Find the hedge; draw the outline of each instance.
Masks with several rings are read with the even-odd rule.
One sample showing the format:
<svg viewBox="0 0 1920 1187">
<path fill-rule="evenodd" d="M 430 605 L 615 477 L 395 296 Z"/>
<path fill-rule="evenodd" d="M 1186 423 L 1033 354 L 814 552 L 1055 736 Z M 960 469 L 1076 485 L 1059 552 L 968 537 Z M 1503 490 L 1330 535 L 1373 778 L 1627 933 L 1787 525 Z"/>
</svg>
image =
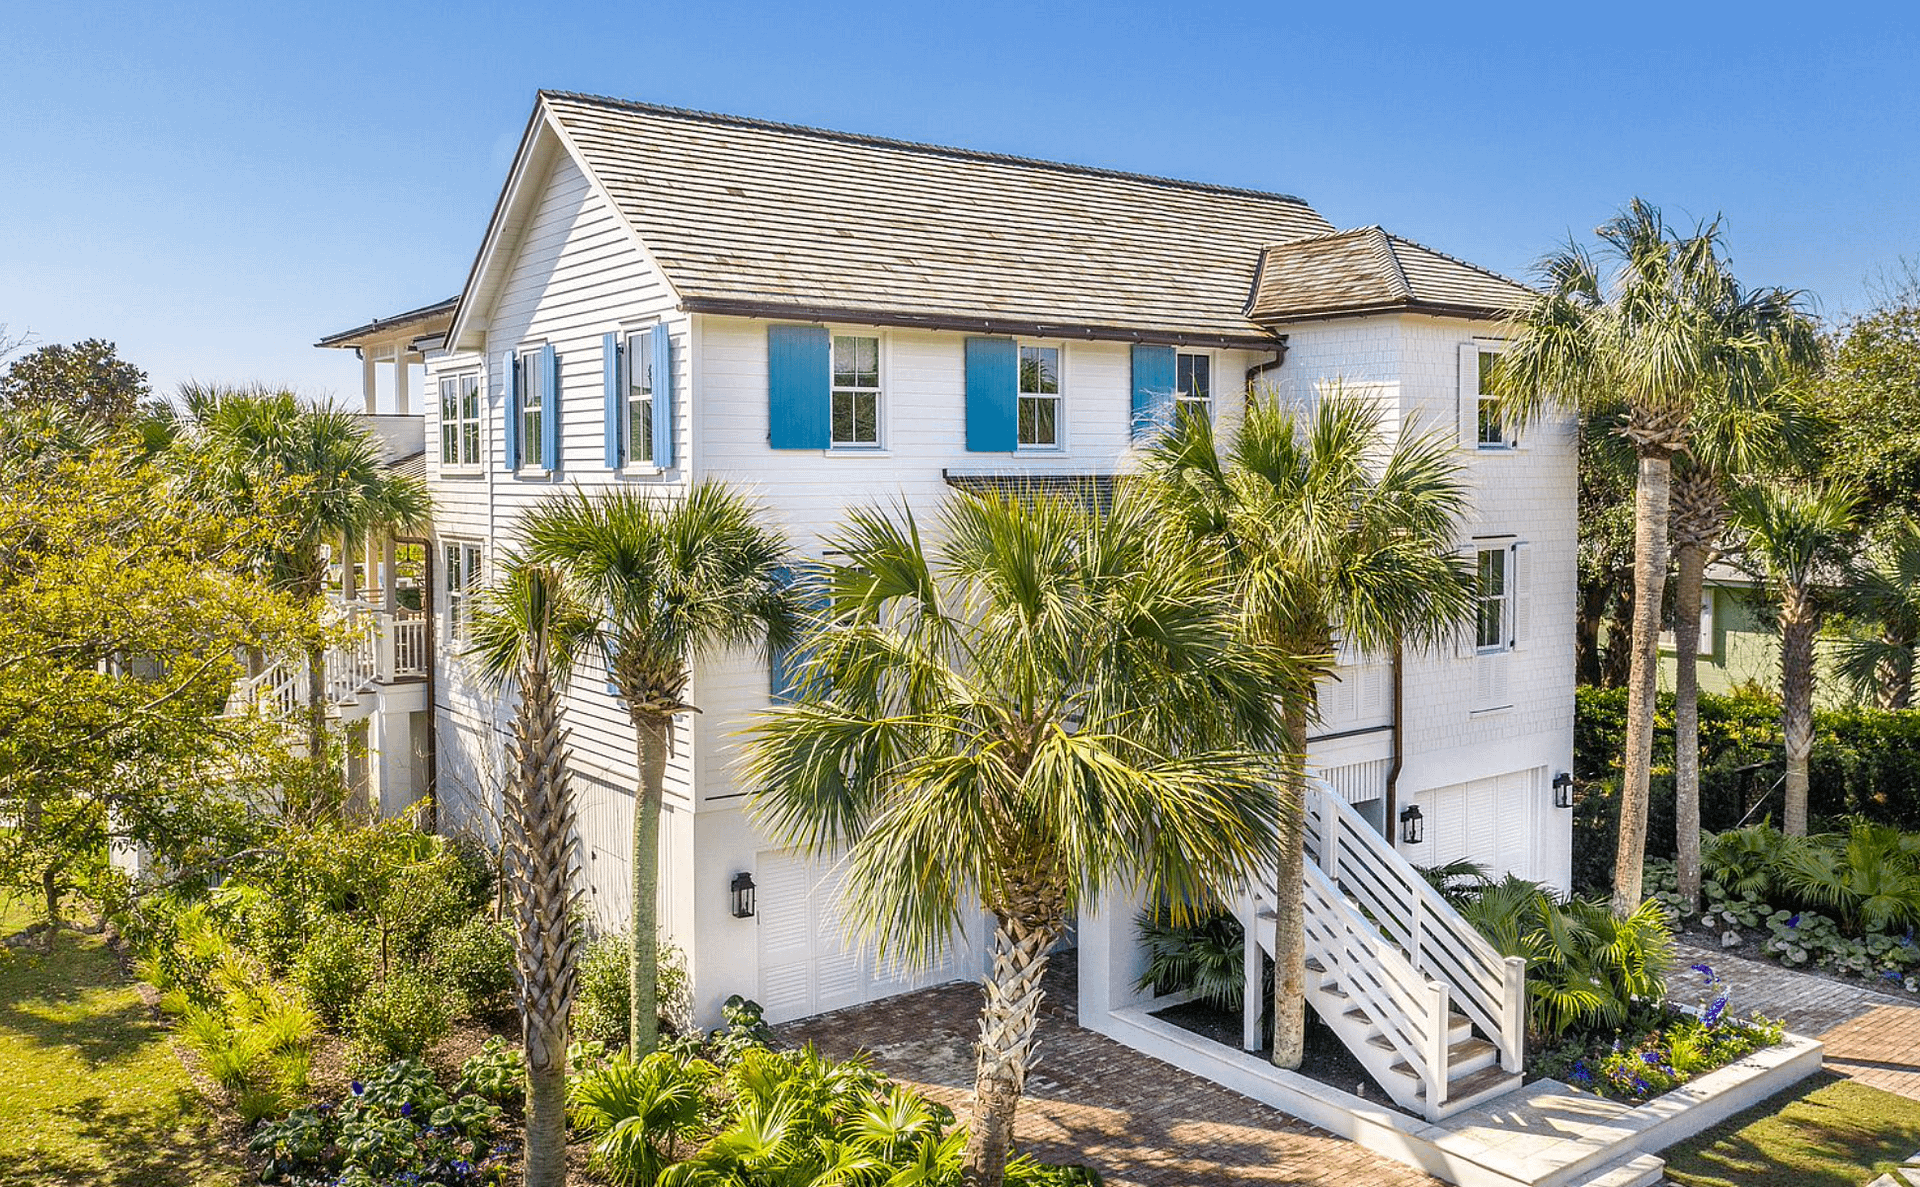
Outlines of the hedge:
<svg viewBox="0 0 1920 1187">
<path fill-rule="evenodd" d="M 1809 812 L 1816 832 L 1841 816 L 1858 815 L 1910 831 L 1920 831 L 1920 710 L 1891 711 L 1850 707 L 1816 711 L 1814 747 L 1810 758 Z M 1701 694 L 1701 827 L 1712 832 L 1781 815 L 1784 761 L 1777 699 L 1756 689 L 1723 695 Z M 1583 891 L 1603 891 L 1610 886 L 1617 831 L 1618 791 L 1626 725 L 1627 689 L 1577 689 L 1574 746 L 1575 775 L 1582 789 L 1574 823 L 1574 882 Z M 1648 840 L 1648 856 L 1672 857 L 1676 850 L 1673 785 L 1673 697 L 1663 693 L 1658 699 Z"/>
</svg>

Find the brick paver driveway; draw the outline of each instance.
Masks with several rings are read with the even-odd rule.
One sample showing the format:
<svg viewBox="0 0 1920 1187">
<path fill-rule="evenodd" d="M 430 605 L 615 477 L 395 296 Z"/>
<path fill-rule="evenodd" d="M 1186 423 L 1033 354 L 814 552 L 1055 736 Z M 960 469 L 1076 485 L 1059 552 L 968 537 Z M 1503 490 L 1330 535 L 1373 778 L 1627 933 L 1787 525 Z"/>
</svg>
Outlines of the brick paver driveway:
<svg viewBox="0 0 1920 1187">
<path fill-rule="evenodd" d="M 1741 1015 L 1757 1010 L 1771 1017 L 1784 1018 L 1789 1031 L 1824 1041 L 1826 1069 L 1874 1087 L 1920 1100 L 1920 1008 L 1911 997 L 1890 995 L 1861 983 L 1846 982 L 1708 948 L 1688 937 L 1681 950 L 1686 961 L 1706 963 L 1733 988 L 1732 1008 Z M 1683 997 L 1686 972 L 1672 978 L 1673 992 Z"/>
<path fill-rule="evenodd" d="M 1039 1063 L 1030 1075 L 1017 1122 L 1018 1147 L 1045 1160 L 1092 1165 L 1115 1187 L 1185 1187 L 1200 1184 L 1432 1185 L 1436 1180 L 1212 1083 L 1202 1080 L 1077 1026 L 1071 953 L 1050 968 L 1038 1040 Z M 778 1028 L 782 1040 L 813 1043 L 836 1059 L 868 1051 L 880 1070 L 955 1109 L 964 1119 L 971 1083 L 980 989 L 963 982 L 808 1019 Z"/>
</svg>

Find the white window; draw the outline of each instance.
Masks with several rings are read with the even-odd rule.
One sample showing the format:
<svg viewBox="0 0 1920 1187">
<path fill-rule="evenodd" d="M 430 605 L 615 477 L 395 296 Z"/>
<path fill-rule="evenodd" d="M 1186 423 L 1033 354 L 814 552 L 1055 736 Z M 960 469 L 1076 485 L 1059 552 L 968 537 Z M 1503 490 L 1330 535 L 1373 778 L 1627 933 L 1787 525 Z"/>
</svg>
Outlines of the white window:
<svg viewBox="0 0 1920 1187">
<path fill-rule="evenodd" d="M 518 443 L 518 455 L 515 460 L 516 468 L 536 468 L 544 466 L 543 433 L 543 388 L 539 350 L 519 354 L 515 360 L 515 381 L 520 405 Z"/>
<path fill-rule="evenodd" d="M 1211 355 L 1181 352 L 1177 355 L 1176 382 L 1177 410 L 1190 409 L 1210 420 L 1213 412 L 1211 393 Z"/>
<path fill-rule="evenodd" d="M 879 338 L 836 334 L 832 343 L 831 445 L 835 447 L 877 447 L 881 441 L 879 426 L 881 395 Z"/>
<path fill-rule="evenodd" d="M 626 414 L 623 421 L 626 438 L 625 456 L 630 463 L 648 464 L 653 461 L 653 327 L 628 334 L 626 341 Z"/>
<path fill-rule="evenodd" d="M 443 467 L 472 467 L 480 464 L 480 421 L 478 376 L 471 374 L 442 377 L 439 382 L 441 463 Z"/>
<path fill-rule="evenodd" d="M 1476 556 L 1476 594 L 1475 649 L 1481 654 L 1506 650 L 1510 636 L 1509 629 L 1512 604 L 1512 585 L 1509 572 L 1509 548 L 1478 549 Z"/>
<path fill-rule="evenodd" d="M 1060 348 L 1047 346 L 1021 346 L 1020 350 L 1018 386 L 1018 446 L 1056 448 L 1061 444 L 1060 429 L 1061 411 Z"/>
<path fill-rule="evenodd" d="M 1481 348 L 1477 353 L 1476 364 L 1475 407 L 1476 445 L 1482 449 L 1507 449 L 1514 445 L 1507 418 L 1503 414 L 1499 398 L 1493 394 L 1493 375 L 1498 355 L 1496 351 Z"/>
<path fill-rule="evenodd" d="M 444 545 L 444 566 L 447 597 L 446 621 L 448 639 L 459 644 L 468 638 L 472 609 L 472 599 L 481 587 L 481 546 L 475 542 L 446 541 Z"/>
</svg>

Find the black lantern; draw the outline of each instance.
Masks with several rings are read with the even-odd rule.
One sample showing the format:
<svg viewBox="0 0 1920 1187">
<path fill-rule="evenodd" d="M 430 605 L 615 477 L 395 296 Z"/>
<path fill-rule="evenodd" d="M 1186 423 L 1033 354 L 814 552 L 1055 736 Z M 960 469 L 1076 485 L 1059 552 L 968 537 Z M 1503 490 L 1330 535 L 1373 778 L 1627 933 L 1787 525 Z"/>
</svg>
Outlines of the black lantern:
<svg viewBox="0 0 1920 1187">
<path fill-rule="evenodd" d="M 1421 809 L 1416 805 L 1410 805 L 1399 813 L 1403 842 L 1409 845 L 1416 845 L 1423 841 L 1423 819 Z"/>
<path fill-rule="evenodd" d="M 734 876 L 730 885 L 732 915 L 736 918 L 752 918 L 755 914 L 755 883 L 750 873 L 742 871 Z"/>
<path fill-rule="evenodd" d="M 1555 807 L 1563 809 L 1573 808 L 1573 778 L 1569 772 L 1559 772 L 1552 781 L 1553 799 Z"/>
</svg>

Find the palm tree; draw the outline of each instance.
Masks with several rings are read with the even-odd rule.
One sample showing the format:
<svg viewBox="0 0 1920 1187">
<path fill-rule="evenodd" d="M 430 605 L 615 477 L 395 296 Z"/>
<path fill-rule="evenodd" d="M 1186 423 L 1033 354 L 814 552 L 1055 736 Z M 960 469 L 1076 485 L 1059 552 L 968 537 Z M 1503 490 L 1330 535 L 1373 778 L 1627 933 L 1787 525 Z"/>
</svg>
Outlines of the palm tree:
<svg viewBox="0 0 1920 1187">
<path fill-rule="evenodd" d="M 577 649 L 593 635 L 594 624 L 573 601 L 563 575 L 552 568 L 509 560 L 501 583 L 478 600 L 470 651 L 478 656 L 484 681 L 497 691 L 515 683 L 520 693 L 508 746 L 510 777 L 503 791 L 503 870 L 514 927 L 522 1032 L 528 1072 L 525 1181 L 529 1187 L 563 1187 L 566 1179 L 566 1060 L 569 1018 L 575 991 L 579 938 L 569 919 L 578 894 L 571 885 L 575 816 L 568 776 L 568 732 L 562 724 L 559 689 L 572 669 Z"/>
<path fill-rule="evenodd" d="M 1173 537 L 1170 548 L 1195 548 L 1219 557 L 1247 637 L 1297 660 L 1296 681 L 1272 689 L 1285 703 L 1282 750 L 1289 790 L 1283 807 L 1276 902 L 1273 1061 L 1281 1067 L 1296 1068 L 1302 1060 L 1305 1024 L 1304 841 L 1303 799 L 1308 726 L 1318 713 L 1314 680 L 1330 672 L 1337 643 L 1397 657 L 1402 646 L 1425 647 L 1450 637 L 1470 616 L 1472 578 L 1456 553 L 1467 497 L 1449 436 L 1404 431 L 1389 437 L 1378 402 L 1334 390 L 1309 414 L 1297 413 L 1268 392 L 1251 399 L 1238 433 L 1223 453 L 1207 418 L 1187 414 L 1143 456 L 1147 490 Z"/>
<path fill-rule="evenodd" d="M 1718 220 L 1682 236 L 1667 225 L 1659 210 L 1637 199 L 1597 231 L 1607 269 L 1577 243 L 1547 258 L 1540 267 L 1546 286 L 1513 320 L 1509 345 L 1493 375 L 1495 389 L 1512 421 L 1524 427 L 1552 403 L 1615 415 L 1615 429 L 1635 451 L 1634 554 L 1628 724 L 1613 898 L 1614 914 L 1625 919 L 1641 901 L 1663 597 L 1670 559 L 1669 516 L 1673 459 L 1690 447 L 1696 408 L 1725 390 L 1736 373 L 1764 373 L 1784 365 L 1779 337 L 1754 334 L 1723 256 Z"/>
<path fill-rule="evenodd" d="M 1871 700 L 1884 710 L 1908 709 L 1912 699 L 1916 643 L 1920 645 L 1920 525 L 1904 517 L 1889 520 L 1877 533 L 1840 592 L 1842 608 L 1854 619 L 1852 632 L 1841 646 L 1839 672 L 1862 700 Z"/>
<path fill-rule="evenodd" d="M 1227 607 L 1228 588 L 1201 550 L 1155 547 L 1152 511 L 1123 491 L 1107 516 L 1085 501 L 1015 493 L 956 495 L 945 506 L 931 545 L 909 511 L 856 510 L 833 543 L 836 558 L 805 576 L 816 609 L 798 664 L 795 697 L 752 728 L 748 765 L 755 820 L 772 835 L 812 855 L 842 855 L 847 924 L 877 944 L 879 958 L 924 963 L 944 946 L 977 903 L 994 919 L 963 1182 L 1000 1184 L 1029 1063 L 1049 953 L 1077 912 L 1111 888 L 1136 886 L 1182 921 L 1202 918 L 1273 854 L 1279 802 L 1265 749 L 1279 728 L 1269 691 L 1285 665 L 1271 651 L 1238 641 Z"/>
<path fill-rule="evenodd" d="M 278 585 L 317 603 L 325 591 L 329 575 L 328 549 L 375 532 L 415 529 L 426 522 L 431 502 L 423 480 L 385 468 L 381 444 L 361 416 L 339 409 L 305 404 L 289 390 L 222 388 L 188 384 L 181 389 L 186 419 L 176 430 L 173 445 L 194 490 L 217 506 L 264 519 L 275 530 L 262 547 L 262 559 Z M 325 645 L 317 635 L 307 646 L 308 685 L 307 753 L 317 760 L 325 753 Z"/>
<path fill-rule="evenodd" d="M 1747 488 L 1733 498 L 1733 521 L 1740 536 L 1742 561 L 1764 585 L 1777 610 L 1781 640 L 1782 731 L 1786 761 L 1783 831 L 1790 836 L 1807 835 L 1809 765 L 1813 728 L 1813 703 L 1816 690 L 1815 639 L 1827 605 L 1827 588 L 1838 579 L 1856 528 L 1857 493 L 1845 485 L 1769 484 Z"/>
<path fill-rule="evenodd" d="M 781 533 L 763 523 L 753 504 L 721 483 L 702 482 L 684 496 L 656 496 L 624 489 L 593 496 L 577 491 L 543 504 L 528 516 L 523 527 L 527 559 L 562 571 L 595 619 L 611 685 L 624 704 L 635 734 L 638 773 L 633 818 L 629 1043 L 636 1059 L 653 1051 L 658 1041 L 657 999 L 659 834 L 666 766 L 676 716 L 696 709 L 686 699 L 692 663 L 705 656 L 741 646 L 785 647 L 792 632 L 793 604 L 785 583 L 787 548 Z"/>
</svg>

